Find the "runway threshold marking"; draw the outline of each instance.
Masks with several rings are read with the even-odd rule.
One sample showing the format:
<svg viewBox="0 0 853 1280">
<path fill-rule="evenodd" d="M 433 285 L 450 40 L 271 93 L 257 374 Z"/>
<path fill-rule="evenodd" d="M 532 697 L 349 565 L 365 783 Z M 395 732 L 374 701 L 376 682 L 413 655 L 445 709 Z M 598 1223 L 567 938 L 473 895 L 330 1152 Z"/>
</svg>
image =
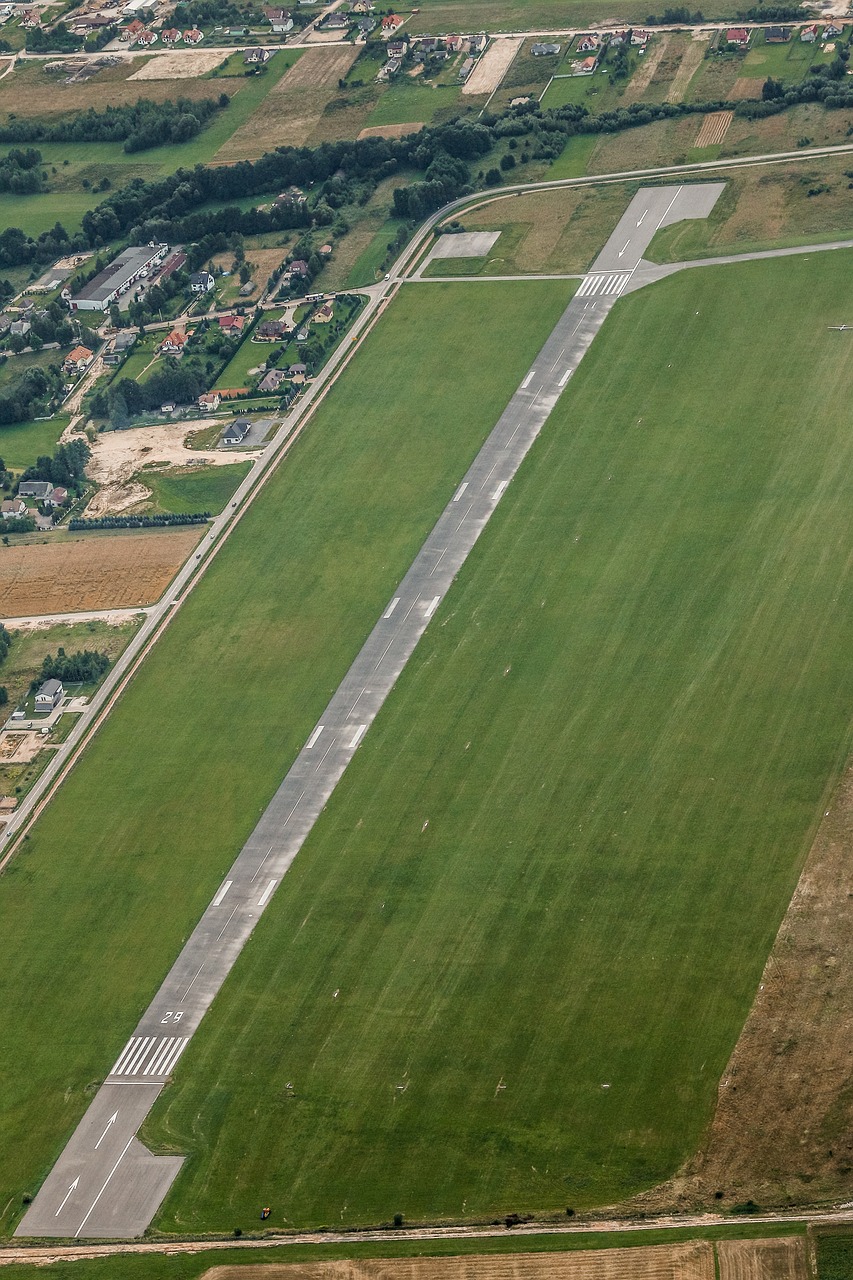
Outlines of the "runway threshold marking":
<svg viewBox="0 0 853 1280">
<path fill-rule="evenodd" d="M 218 907 L 224 899 L 233 883 L 231 880 L 227 880 L 220 889 L 214 898 L 212 904 L 214 907 Z"/>
<path fill-rule="evenodd" d="M 507 481 L 501 481 L 498 485 L 493 495 L 493 501 L 499 501 L 508 486 L 509 482 Z"/>
<path fill-rule="evenodd" d="M 261 907 L 265 905 L 273 891 L 276 885 L 277 881 L 272 879 L 263 891 L 258 901 L 257 905 Z"/>
<path fill-rule="evenodd" d="M 315 729 L 310 736 L 306 743 L 306 750 L 312 750 L 323 731 L 324 725 L 320 724 Z"/>
<path fill-rule="evenodd" d="M 400 601 L 400 597 L 395 597 L 391 602 L 383 615 L 382 616 L 384 621 L 390 618 L 394 612 Z"/>
<path fill-rule="evenodd" d="M 356 749 L 367 730 L 367 725 L 363 724 L 357 727 L 357 729 L 349 745 L 350 749 Z"/>
<path fill-rule="evenodd" d="M 563 374 L 558 383 L 558 387 L 564 387 L 567 382 L 572 374 L 572 370 L 570 369 Z"/>
</svg>

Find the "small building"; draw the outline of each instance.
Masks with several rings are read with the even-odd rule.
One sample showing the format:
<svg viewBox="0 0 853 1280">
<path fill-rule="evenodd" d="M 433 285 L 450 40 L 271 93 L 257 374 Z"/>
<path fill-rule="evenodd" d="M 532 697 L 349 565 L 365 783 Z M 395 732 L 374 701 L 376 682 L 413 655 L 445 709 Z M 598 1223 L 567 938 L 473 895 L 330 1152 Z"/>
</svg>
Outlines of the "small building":
<svg viewBox="0 0 853 1280">
<path fill-rule="evenodd" d="M 310 269 L 306 261 L 302 260 L 295 260 L 290 264 L 289 269 L 291 276 L 296 275 L 305 278 L 310 275 Z"/>
<path fill-rule="evenodd" d="M 121 31 L 119 38 L 122 42 L 128 42 L 132 44 L 145 29 L 144 23 L 139 18 L 134 18 L 127 27 Z"/>
<path fill-rule="evenodd" d="M 152 244 L 130 248 L 123 251 L 102 271 L 80 290 L 78 294 L 69 300 L 71 311 L 83 310 L 107 311 L 111 303 L 128 290 L 133 283 L 148 276 L 153 266 L 163 260 L 169 250 L 167 244 Z"/>
<path fill-rule="evenodd" d="M 457 77 L 459 82 L 463 82 L 467 80 L 474 68 L 475 64 L 475 59 L 469 55 L 464 61 L 460 69 Z"/>
<path fill-rule="evenodd" d="M 732 28 L 727 30 L 725 36 L 727 43 L 740 47 L 748 47 L 750 36 L 748 29 L 744 28 Z"/>
<path fill-rule="evenodd" d="M 778 26 L 772 26 L 765 29 L 765 43 L 785 43 L 789 41 L 791 37 L 791 29 L 786 27 Z"/>
<path fill-rule="evenodd" d="M 312 318 L 313 322 L 323 324 L 329 323 L 333 317 L 333 308 L 330 303 L 326 303 L 315 312 Z"/>
<path fill-rule="evenodd" d="M 230 446 L 239 445 L 245 438 L 251 428 L 252 424 L 248 418 L 242 417 L 235 419 L 224 431 L 221 438 L 222 444 Z"/>
<path fill-rule="evenodd" d="M 245 50 L 243 51 L 243 61 L 245 65 L 263 65 L 268 62 L 271 56 L 271 51 L 265 48 L 259 47 Z"/>
<path fill-rule="evenodd" d="M 4 313 L 0 313 L 0 337 L 5 336 L 9 331 L 13 322 L 10 316 Z"/>
<path fill-rule="evenodd" d="M 393 34 L 403 23 L 403 18 L 398 15 L 391 13 L 382 18 L 381 31 L 384 35 Z"/>
<path fill-rule="evenodd" d="M 227 336 L 239 336 L 243 329 L 244 325 L 244 317 L 237 315 L 219 317 L 218 322 L 220 328 Z"/>
<path fill-rule="evenodd" d="M 286 374 L 283 370 L 273 369 L 268 371 L 258 385 L 258 390 L 263 393 L 273 393 L 278 390 L 282 382 L 286 380 Z"/>
<path fill-rule="evenodd" d="M 580 37 L 576 48 L 576 52 L 581 53 L 588 53 L 599 49 L 601 43 L 599 35 L 587 33 Z"/>
<path fill-rule="evenodd" d="M 802 28 L 800 34 L 801 41 L 805 43 L 812 43 L 817 40 L 819 32 L 818 24 L 812 23 Z"/>
<path fill-rule="evenodd" d="M 41 26 L 41 20 L 38 10 L 34 9 L 29 9 L 24 12 L 21 17 L 20 22 L 21 27 L 28 29 L 33 29 Z"/>
<path fill-rule="evenodd" d="M 371 16 L 367 16 L 360 19 L 357 24 L 357 31 L 359 36 L 366 38 L 376 26 L 376 19 Z"/>
<path fill-rule="evenodd" d="M 117 366 L 137 340 L 136 331 L 126 330 L 116 334 L 110 342 L 102 357 L 105 365 L 110 366 Z"/>
<path fill-rule="evenodd" d="M 306 342 L 309 338 L 309 331 L 306 325 L 300 328 L 299 328 L 296 335 L 296 339 L 298 343 Z"/>
<path fill-rule="evenodd" d="M 633 47 L 638 47 L 645 48 L 650 38 L 650 32 L 643 30 L 634 29 L 631 33 L 631 37 L 630 42 Z"/>
<path fill-rule="evenodd" d="M 573 63 L 573 75 L 590 75 L 595 71 L 598 61 L 597 55 L 591 55 L 581 60 Z"/>
<path fill-rule="evenodd" d="M 184 42 L 192 46 L 199 44 L 204 39 L 203 34 L 198 28 L 193 28 L 184 31 L 183 36 Z"/>
<path fill-rule="evenodd" d="M 35 694 L 34 707 L 36 713 L 48 713 L 54 710 L 60 703 L 64 696 L 64 690 L 61 681 L 54 678 L 44 682 Z"/>
<path fill-rule="evenodd" d="M 198 398 L 198 406 L 202 411 L 211 412 L 215 411 L 219 406 L 221 402 L 221 398 L 218 392 L 214 391 L 212 392 L 202 393 Z"/>
<path fill-rule="evenodd" d="M 270 7 L 264 9 L 264 13 L 265 17 L 270 24 L 274 33 L 284 34 L 294 29 L 294 22 L 290 10 L 278 7 Z"/>
<path fill-rule="evenodd" d="M 612 32 L 609 36 L 608 42 L 611 47 L 618 48 L 630 41 L 631 32 L 628 28 Z"/>
<path fill-rule="evenodd" d="M 52 483 L 48 481 L 32 480 L 21 482 L 18 486 L 18 495 L 21 497 L 27 497 L 32 498 L 38 501 L 45 501 L 49 496 L 53 489 Z"/>
<path fill-rule="evenodd" d="M 823 40 L 833 40 L 839 37 L 843 34 L 843 26 L 837 24 L 833 22 L 829 22 L 824 28 L 823 33 Z"/>
<path fill-rule="evenodd" d="M 531 52 L 534 57 L 549 56 L 559 55 L 561 46 L 559 44 L 536 42 L 531 47 Z"/>
<path fill-rule="evenodd" d="M 307 366 L 303 363 L 295 363 L 287 368 L 287 375 L 290 380 L 295 383 L 304 383 L 307 375 Z"/>
<path fill-rule="evenodd" d="M 58 507 L 64 504 L 68 498 L 68 492 L 66 488 L 62 486 L 55 486 L 46 501 L 53 507 Z"/>
<path fill-rule="evenodd" d="M 151 30 L 146 29 L 135 39 L 135 44 L 144 47 L 149 47 L 158 41 L 158 34 Z"/>
<path fill-rule="evenodd" d="M 284 339 L 290 333 L 290 329 L 284 320 L 264 320 L 257 326 L 252 335 L 252 340 L 262 342 L 275 342 Z"/>
<path fill-rule="evenodd" d="M 488 42 L 488 36 L 484 31 L 470 37 L 468 44 L 469 51 L 474 57 L 478 56 L 486 49 Z"/>
<path fill-rule="evenodd" d="M 188 339 L 187 334 L 179 330 L 175 329 L 170 332 L 160 345 L 159 350 L 161 354 L 179 356 L 183 354 L 184 348 Z"/>
<path fill-rule="evenodd" d="M 387 50 L 389 57 L 401 59 L 404 58 L 408 49 L 408 41 L 405 39 L 393 39 L 387 42 Z"/>
<path fill-rule="evenodd" d="M 324 31 L 329 30 L 344 30 L 351 25 L 351 20 L 348 15 L 339 10 L 335 10 L 320 21 L 318 25 L 318 30 Z"/>
<path fill-rule="evenodd" d="M 166 402 L 161 404 L 159 412 L 162 414 L 170 414 L 174 412 L 177 406 L 175 402 Z"/>
<path fill-rule="evenodd" d="M 195 293 L 204 293 L 212 291 L 215 286 L 214 278 L 211 273 L 204 271 L 199 272 L 195 272 L 190 275 L 189 282 L 191 291 Z"/>
<path fill-rule="evenodd" d="M 187 258 L 186 254 L 182 251 L 174 251 L 163 264 L 157 276 L 157 282 L 162 283 L 168 279 L 185 265 Z"/>
<path fill-rule="evenodd" d="M 16 320 L 11 322 L 8 331 L 11 337 L 19 336 L 23 337 L 30 332 L 31 326 L 30 321 L 25 320 Z"/>
<path fill-rule="evenodd" d="M 93 352 L 85 346 L 77 346 L 70 351 L 63 362 L 63 368 L 66 373 L 79 374 L 85 371 L 92 363 L 94 356 Z"/>
<path fill-rule="evenodd" d="M 182 39 L 182 34 L 180 30 L 176 28 L 170 28 L 162 31 L 162 40 L 165 45 L 172 46 L 178 44 Z"/>
<path fill-rule="evenodd" d="M 239 292 L 239 297 L 249 297 L 255 290 L 256 286 L 253 281 L 249 280 L 240 287 Z"/>
<path fill-rule="evenodd" d="M 0 505 L 0 514 L 3 520 L 15 519 L 27 515 L 27 504 L 19 497 L 14 497 L 3 501 Z"/>
</svg>

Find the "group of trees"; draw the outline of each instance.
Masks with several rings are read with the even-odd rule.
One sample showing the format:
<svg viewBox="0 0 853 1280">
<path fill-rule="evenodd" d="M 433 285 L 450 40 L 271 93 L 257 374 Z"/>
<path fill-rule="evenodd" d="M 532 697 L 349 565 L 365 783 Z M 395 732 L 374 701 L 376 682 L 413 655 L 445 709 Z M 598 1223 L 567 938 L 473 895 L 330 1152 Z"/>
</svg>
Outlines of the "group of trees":
<svg viewBox="0 0 853 1280">
<path fill-rule="evenodd" d="M 3 624 L 0 624 L 0 666 L 4 662 L 12 642 L 12 637 L 10 633 Z M 0 705 L 5 705 L 8 701 L 8 689 L 4 686 L 0 686 Z"/>
<path fill-rule="evenodd" d="M 33 366 L 4 386 L 0 392 L 0 424 L 9 424 L 26 421 L 47 409 L 60 384 L 60 375 L 58 366 L 50 366 L 47 370 Z"/>
<path fill-rule="evenodd" d="M 31 691 L 35 692 L 45 680 L 57 679 L 65 683 L 95 683 L 109 668 L 112 662 L 105 652 L 85 650 L 67 655 L 63 647 L 59 647 L 56 656 L 46 655 L 43 661 L 40 673 L 31 683 Z"/>
<path fill-rule="evenodd" d="M 69 521 L 69 530 L 74 531 L 90 531 L 111 529 L 156 528 L 182 525 L 197 525 L 207 523 L 211 517 L 209 512 L 179 515 L 169 514 L 160 515 L 116 516 L 107 516 L 93 519 L 77 518 Z"/>
<path fill-rule="evenodd" d="M 25 471 L 20 478 L 21 481 L 40 480 L 51 482 L 55 486 L 59 486 L 75 491 L 80 491 L 85 483 L 85 465 L 91 455 L 91 451 L 87 443 L 81 438 L 76 438 L 66 444 L 58 445 L 52 457 L 46 455 L 38 457 L 36 463 Z"/>
<path fill-rule="evenodd" d="M 113 426 L 120 429 L 128 425 L 130 419 L 145 412 L 159 409 L 162 404 L 169 403 L 184 405 L 194 403 L 207 388 L 207 380 L 199 370 L 180 366 L 170 361 L 162 370 L 153 374 L 142 383 L 124 377 L 111 386 L 107 396 L 107 414 Z M 97 410 L 93 402 L 92 411 Z"/>
<path fill-rule="evenodd" d="M 0 161 L 0 192 L 9 192 L 17 194 L 30 194 L 46 190 L 45 176 L 42 167 L 42 156 L 40 152 L 32 148 L 24 150 L 13 148 Z"/>
<path fill-rule="evenodd" d="M 71 32 L 63 22 L 57 22 L 49 31 L 39 26 L 28 31 L 26 38 L 26 51 L 35 53 L 56 52 L 68 53 L 79 51 L 83 44 L 83 38 Z"/>
<path fill-rule="evenodd" d="M 230 99 L 225 92 L 218 97 L 193 100 L 182 98 L 157 103 L 144 98 L 132 103 L 109 107 L 99 112 L 94 109 L 53 120 L 25 117 L 9 118 L 0 128 L 0 143 L 51 142 L 110 142 L 123 141 L 125 152 L 133 152 L 160 145 L 185 142 L 196 135 L 216 113 L 229 105 Z"/>
</svg>

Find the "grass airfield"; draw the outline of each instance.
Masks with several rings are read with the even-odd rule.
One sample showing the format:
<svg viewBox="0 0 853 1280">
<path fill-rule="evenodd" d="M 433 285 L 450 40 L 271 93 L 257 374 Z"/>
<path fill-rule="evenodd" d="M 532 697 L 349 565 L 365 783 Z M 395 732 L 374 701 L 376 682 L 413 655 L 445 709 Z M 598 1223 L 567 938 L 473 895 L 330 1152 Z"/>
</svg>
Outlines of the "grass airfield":
<svg viewBox="0 0 853 1280">
<path fill-rule="evenodd" d="M 251 1223 L 261 1202 L 274 1204 L 277 1227 L 446 1218 L 461 1219 L 607 1203 L 665 1179 L 696 1146 L 828 794 L 849 751 L 853 677 L 845 658 L 853 625 L 853 568 L 849 555 L 849 371 L 830 324 L 844 318 L 844 259 L 837 254 L 683 273 L 618 304 L 452 590 L 190 1048 L 143 1134 L 149 1142 L 191 1155 L 159 1219 L 163 1231 L 195 1232 Z"/>
</svg>

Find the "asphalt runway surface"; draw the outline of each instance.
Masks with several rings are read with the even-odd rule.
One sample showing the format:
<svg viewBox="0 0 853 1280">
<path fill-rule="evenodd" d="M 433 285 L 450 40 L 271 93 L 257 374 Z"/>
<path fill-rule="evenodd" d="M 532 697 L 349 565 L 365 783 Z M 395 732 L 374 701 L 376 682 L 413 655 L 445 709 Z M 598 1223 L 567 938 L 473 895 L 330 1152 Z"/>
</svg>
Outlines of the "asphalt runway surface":
<svg viewBox="0 0 853 1280">
<path fill-rule="evenodd" d="M 17 1229 L 16 1236 L 72 1238 L 133 1238 L 147 1228 L 182 1165 L 180 1157 L 154 1157 L 134 1136 L 180 1060 L 190 1040 L 456 576 L 613 305 L 630 281 L 653 234 L 668 220 L 705 215 L 723 187 L 714 183 L 711 191 L 695 186 L 639 191 L 533 363 L 418 554 L 174 964 Z"/>
</svg>

